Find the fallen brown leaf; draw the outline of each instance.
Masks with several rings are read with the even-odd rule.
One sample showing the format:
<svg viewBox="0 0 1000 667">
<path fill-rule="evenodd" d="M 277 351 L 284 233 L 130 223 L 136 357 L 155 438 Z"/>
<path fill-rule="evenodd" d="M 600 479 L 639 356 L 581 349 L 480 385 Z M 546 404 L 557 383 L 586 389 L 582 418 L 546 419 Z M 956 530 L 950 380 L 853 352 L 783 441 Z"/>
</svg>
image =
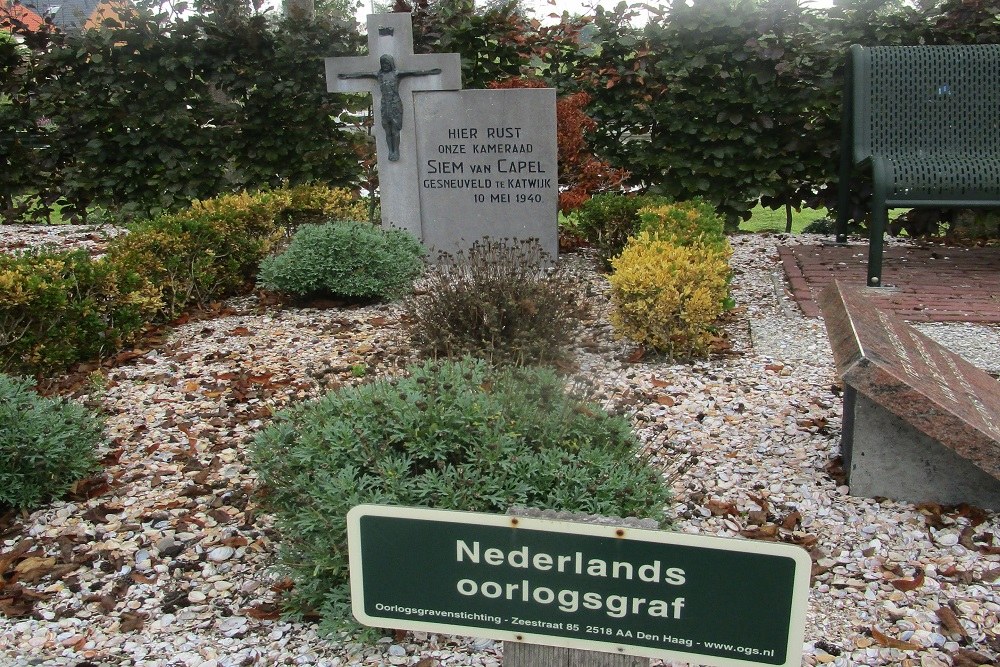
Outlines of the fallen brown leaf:
<svg viewBox="0 0 1000 667">
<path fill-rule="evenodd" d="M 956 635 L 962 638 L 968 639 L 968 634 L 951 608 L 946 606 L 941 606 L 936 610 L 936 614 L 941 623 L 943 629 L 955 639 Z"/>
<path fill-rule="evenodd" d="M 969 649 L 961 649 L 951 654 L 954 667 L 980 667 L 983 665 L 989 665 L 994 666 L 998 664 L 997 660 L 981 652 Z"/>
<path fill-rule="evenodd" d="M 145 621 L 148 615 L 144 613 L 124 612 L 120 615 L 120 628 L 121 632 L 129 632 L 142 630 Z"/>
<path fill-rule="evenodd" d="M 801 521 L 802 517 L 801 513 L 797 511 L 793 511 L 784 518 L 781 523 L 782 528 L 789 530 L 793 530 Z"/>
<path fill-rule="evenodd" d="M 776 540 L 778 533 L 778 526 L 774 524 L 768 524 L 758 528 L 750 529 L 746 529 L 739 532 L 741 536 L 751 539 L 770 540 Z"/>
<path fill-rule="evenodd" d="M 639 346 L 627 357 L 626 361 L 629 363 L 639 363 L 644 359 L 646 355 L 646 351 L 644 347 Z"/>
<path fill-rule="evenodd" d="M 769 502 L 765 496 L 761 495 L 756 495 L 749 492 L 748 496 L 752 501 L 758 505 L 765 514 L 769 512 Z"/>
<path fill-rule="evenodd" d="M 732 502 L 727 502 L 720 499 L 713 498 L 706 503 L 705 507 L 710 511 L 713 516 L 738 516 L 738 510 L 736 504 Z"/>
<path fill-rule="evenodd" d="M 961 531 L 959 538 L 959 543 L 964 547 L 972 551 L 976 551 L 978 549 L 977 545 L 973 542 L 975 528 L 971 526 L 967 526 Z"/>
<path fill-rule="evenodd" d="M 52 572 L 57 560 L 53 557 L 30 557 L 23 560 L 14 567 L 14 572 L 18 581 L 22 582 L 33 583 Z"/>
<path fill-rule="evenodd" d="M 821 565 L 818 563 L 813 563 L 811 570 L 810 576 L 814 578 L 822 575 L 828 572 L 833 568 Z"/>
<path fill-rule="evenodd" d="M 271 590 L 275 592 L 284 592 L 290 590 L 294 587 L 294 582 L 290 577 L 286 577 L 276 582 L 271 586 Z"/>
<path fill-rule="evenodd" d="M 6 572 L 16 560 L 28 553 L 35 544 L 31 539 L 25 539 L 17 544 L 11 551 L 0 553 L 0 577 Z"/>
<path fill-rule="evenodd" d="M 784 540 L 784 541 L 801 546 L 807 549 L 812 548 L 818 541 L 818 537 L 810 533 L 799 532 L 797 531 L 792 533 L 793 534 Z"/>
<path fill-rule="evenodd" d="M 102 503 L 89 509 L 83 513 L 82 518 L 94 523 L 104 523 L 108 522 L 108 515 L 118 513 L 122 509 L 109 507 L 107 503 Z"/>
<path fill-rule="evenodd" d="M 901 650 L 911 650 L 918 651 L 923 650 L 923 646 L 913 643 L 893 638 L 884 634 L 877 629 L 873 627 L 870 630 L 871 637 L 878 643 L 883 646 L 890 648 L 895 648 Z"/>
<path fill-rule="evenodd" d="M 957 506 L 956 511 L 957 516 L 968 518 L 970 521 L 972 526 L 976 527 L 985 522 L 988 518 L 988 513 L 981 508 L 964 503 Z"/>
<path fill-rule="evenodd" d="M 280 609 L 276 604 L 270 603 L 262 603 L 252 607 L 243 609 L 242 613 L 248 617 L 258 620 L 276 620 L 280 618 Z"/>
<path fill-rule="evenodd" d="M 900 591 L 911 591 L 923 585 L 925 579 L 923 569 L 918 568 L 913 578 L 903 578 L 894 580 L 890 582 L 894 588 Z"/>
<path fill-rule="evenodd" d="M 8 594 L 0 598 L 0 612 L 10 618 L 15 618 L 27 616 L 32 612 L 34 605 L 34 601 L 20 594 Z"/>
</svg>

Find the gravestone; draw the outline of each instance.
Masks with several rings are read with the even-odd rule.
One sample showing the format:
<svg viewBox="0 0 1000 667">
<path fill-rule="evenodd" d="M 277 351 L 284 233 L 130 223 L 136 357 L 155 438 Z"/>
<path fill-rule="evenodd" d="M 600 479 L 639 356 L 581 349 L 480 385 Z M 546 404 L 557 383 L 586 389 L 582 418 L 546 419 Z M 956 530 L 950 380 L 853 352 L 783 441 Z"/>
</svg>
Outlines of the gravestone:
<svg viewBox="0 0 1000 667">
<path fill-rule="evenodd" d="M 415 94 L 423 241 L 427 246 L 441 251 L 452 252 L 467 248 L 482 237 L 522 239 L 536 238 L 552 258 L 558 253 L 557 215 L 558 199 L 555 94 L 554 89 L 505 89 L 501 90 L 469 90 Z"/>
<path fill-rule="evenodd" d="M 558 253 L 558 172 L 556 139 L 555 92 L 551 89 L 461 90 L 459 54 L 413 55 L 410 14 L 397 13 L 368 16 L 368 56 L 325 59 L 328 92 L 372 92 L 374 99 L 375 127 L 383 226 L 406 229 L 422 240 L 432 253 L 464 251 L 483 238 L 524 240 L 535 238 L 552 258 Z"/>
<path fill-rule="evenodd" d="M 413 54 L 412 24 L 408 13 L 368 15 L 367 22 L 369 56 L 325 58 L 327 92 L 370 92 L 373 96 L 380 190 L 383 194 L 381 204 L 383 226 L 401 228 L 421 238 L 420 210 L 415 143 L 415 125 L 412 93 L 416 90 L 456 90 L 461 88 L 461 66 L 459 54 Z M 387 119 L 394 127 L 387 133 L 385 126 Z"/>
<path fill-rule="evenodd" d="M 870 289 L 834 284 L 824 290 L 819 298 L 839 375 L 845 383 L 842 453 L 852 494 L 878 496 L 913 502 L 930 501 L 946 504 L 965 503 L 996 510 L 1000 507 L 1000 382 L 894 316 L 875 307 L 866 294 Z"/>
</svg>

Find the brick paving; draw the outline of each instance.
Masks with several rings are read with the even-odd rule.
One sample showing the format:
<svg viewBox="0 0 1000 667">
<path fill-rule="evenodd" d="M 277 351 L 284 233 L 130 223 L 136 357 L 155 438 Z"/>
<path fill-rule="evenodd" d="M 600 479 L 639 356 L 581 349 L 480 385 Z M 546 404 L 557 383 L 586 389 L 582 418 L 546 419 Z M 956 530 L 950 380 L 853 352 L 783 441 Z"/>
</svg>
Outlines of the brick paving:
<svg viewBox="0 0 1000 667">
<path fill-rule="evenodd" d="M 895 312 L 906 320 L 920 322 L 949 322 L 1000 323 L 1000 247 L 950 247 L 931 245 L 924 247 L 899 245 L 885 247 L 883 266 L 883 288 L 871 289 L 872 294 L 881 302 L 881 307 Z M 805 315 L 819 317 L 820 313 L 815 297 L 834 280 L 862 286 L 866 285 L 868 243 L 853 241 L 847 247 L 828 243 L 779 247 L 779 254 L 791 293 Z"/>
</svg>

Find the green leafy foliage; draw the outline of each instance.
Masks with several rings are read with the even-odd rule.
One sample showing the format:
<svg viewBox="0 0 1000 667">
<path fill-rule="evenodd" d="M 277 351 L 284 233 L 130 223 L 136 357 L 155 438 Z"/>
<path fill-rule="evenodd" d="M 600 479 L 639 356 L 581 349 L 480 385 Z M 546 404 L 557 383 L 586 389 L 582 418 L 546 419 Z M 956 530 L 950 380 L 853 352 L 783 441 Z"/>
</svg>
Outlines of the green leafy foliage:
<svg viewBox="0 0 1000 667">
<path fill-rule="evenodd" d="M 414 48 L 417 53 L 458 52 L 461 56 L 463 87 L 469 89 L 486 88 L 492 83 L 511 77 L 520 76 L 530 57 L 533 26 L 517 1 L 508 0 L 489 2 L 477 9 L 473 2 L 419 2 L 409 3 L 405 0 L 396 0 L 394 11 L 411 12 L 414 29 Z"/>
<path fill-rule="evenodd" d="M 287 249 L 281 254 L 261 261 L 258 282 L 262 287 L 300 297 L 331 296 L 352 300 L 395 299 L 411 289 L 413 282 L 423 269 L 424 248 L 410 233 L 400 230 L 388 230 L 363 222 L 340 221 L 321 225 L 306 225 L 299 228 Z"/>
<path fill-rule="evenodd" d="M 292 600 L 295 610 L 319 612 L 328 630 L 349 623 L 348 565 L 345 521 L 348 509 L 362 502 L 502 513 L 514 505 L 586 512 L 610 516 L 662 517 L 669 494 L 658 473 L 636 455 L 637 443 L 625 419 L 607 416 L 600 408 L 567 395 L 558 376 L 542 369 L 495 370 L 481 361 L 430 363 L 410 369 L 409 377 L 348 388 L 283 412 L 255 439 L 250 455 L 261 480 L 263 506 L 275 514 L 282 534 L 280 560 L 295 581 Z"/>
<path fill-rule="evenodd" d="M 160 305 L 158 292 L 139 270 L 102 260 L 92 260 L 86 251 L 58 252 L 41 250 L 12 255 L 0 254 L 0 370 L 15 372 L 48 372 L 61 369 L 77 361 L 104 356 L 135 340 Z"/>
<path fill-rule="evenodd" d="M 548 259 L 536 240 L 516 242 L 486 239 L 475 244 L 468 252 L 443 258 L 432 270 L 421 295 L 408 302 L 408 324 L 413 348 L 430 357 L 458 358 L 469 355 L 498 364 L 551 364 L 565 361 L 585 301 L 578 296 L 578 286 L 566 270 L 558 266 L 546 270 Z"/>
<path fill-rule="evenodd" d="M 597 123 L 587 147 L 610 174 L 628 170 L 632 188 L 678 199 L 703 198 L 735 225 L 758 201 L 769 207 L 831 206 L 836 199 L 843 66 L 848 45 L 986 43 L 1000 40 L 995 0 L 931 0 L 919 3 L 840 0 L 827 9 L 787 0 L 676 0 L 644 7 L 650 21 L 640 30 L 629 21 L 638 10 L 626 2 L 583 19 L 564 16 L 557 24 L 541 26 L 511 2 L 398 2 L 395 9 L 412 12 L 417 52 L 460 52 L 465 88 L 482 88 L 513 76 L 541 77 L 565 99 L 590 99 L 585 111 Z M 354 55 L 363 41 L 348 25 L 322 15 L 312 23 L 294 19 L 271 20 L 256 12 L 203 0 L 201 13 L 171 16 L 156 2 L 143 2 L 119 24 L 67 36 L 47 26 L 37 31 L 13 25 L 21 44 L 0 40 L 0 205 L 11 220 L 33 215 L 45 221 L 56 211 L 70 219 L 85 217 L 95 204 L 114 214 L 142 217 L 182 208 L 188 201 L 228 190 L 315 181 L 347 185 L 359 180 L 359 159 L 371 159 L 355 113 L 368 101 L 362 96 L 329 95 L 323 90 L 321 56 Z"/>
<path fill-rule="evenodd" d="M 352 54 L 361 40 L 340 23 L 325 18 L 305 24 L 288 21 L 269 22 L 262 15 L 221 12 L 172 17 L 157 3 L 141 3 L 119 23 L 112 20 L 100 29 L 67 33 L 14 26 L 26 47 L 12 55 L 0 45 L 0 95 L 9 101 L 0 110 L 0 136 L 10 139 L 13 159 L 0 172 L 0 190 L 6 210 L 14 206 L 13 194 L 29 195 L 46 205 L 36 211 L 44 216 L 56 202 L 65 218 L 82 220 L 95 203 L 126 218 L 154 217 L 224 191 L 320 180 L 345 186 L 357 179 L 357 135 L 338 119 L 348 98 L 327 95 L 322 85 L 322 55 Z"/>
<path fill-rule="evenodd" d="M 702 244 L 721 253 L 727 252 L 728 242 L 725 235 L 724 222 L 716 213 L 714 208 L 701 200 L 693 200 L 643 208 L 638 213 L 640 220 L 640 231 L 648 233 L 651 238 L 670 242 L 676 245 L 688 246 L 696 244 Z"/>
<path fill-rule="evenodd" d="M 57 399 L 44 398 L 35 393 L 29 380 L 0 373 L 0 508 L 11 507 L 18 509 L 34 508 L 47 501 L 58 498 L 68 491 L 73 483 L 97 470 L 96 449 L 103 441 L 103 425 L 100 419 L 78 404 Z"/>
<path fill-rule="evenodd" d="M 629 238 L 637 232 L 641 223 L 638 212 L 643 208 L 671 203 L 671 198 L 648 195 L 628 195 L 607 193 L 594 196 L 583 204 L 577 213 L 577 231 L 583 234 L 584 238 L 597 248 L 603 261 L 607 264 L 611 258 L 620 253 Z"/>
</svg>

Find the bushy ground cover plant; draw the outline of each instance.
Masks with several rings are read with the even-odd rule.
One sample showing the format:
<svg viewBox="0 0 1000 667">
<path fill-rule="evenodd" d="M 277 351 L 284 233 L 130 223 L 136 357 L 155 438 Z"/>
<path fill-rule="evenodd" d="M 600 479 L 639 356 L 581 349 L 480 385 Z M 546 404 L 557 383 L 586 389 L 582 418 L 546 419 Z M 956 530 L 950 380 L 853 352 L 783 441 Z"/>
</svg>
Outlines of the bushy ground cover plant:
<svg viewBox="0 0 1000 667">
<path fill-rule="evenodd" d="M 579 297 L 577 284 L 569 273 L 559 265 L 547 269 L 546 264 L 552 261 L 535 240 L 517 241 L 486 239 L 474 244 L 469 251 L 445 257 L 432 269 L 422 293 L 407 304 L 408 324 L 412 347 L 428 357 L 460 358 L 469 355 L 498 364 L 552 364 L 565 361 L 580 317 L 585 311 L 585 301 Z"/>
<path fill-rule="evenodd" d="M 44 398 L 35 393 L 29 380 L 0 373 L 0 509 L 7 507 L 19 509 L 33 508 L 65 494 L 73 484 L 97 469 L 96 451 L 103 440 L 103 425 L 100 419 L 81 405 L 59 399 Z"/>
<path fill-rule="evenodd" d="M 612 310 L 610 319 L 618 334 L 674 359 L 683 360 L 707 355 L 716 330 L 716 321 L 732 303 L 729 294 L 729 259 L 731 250 L 722 231 L 724 224 L 711 207 L 699 202 L 688 202 L 644 209 L 640 214 L 645 229 L 630 239 L 621 254 L 611 260 L 613 273 L 609 278 L 612 290 Z"/>
<path fill-rule="evenodd" d="M 599 407 L 568 395 L 561 380 L 552 371 L 536 368 L 496 369 L 483 361 L 469 359 L 429 363 L 409 369 L 408 377 L 346 388 L 278 414 L 273 424 L 258 435 L 251 449 L 252 462 L 260 477 L 263 506 L 275 514 L 282 535 L 280 560 L 295 582 L 291 600 L 294 610 L 319 612 L 327 629 L 334 629 L 350 618 L 345 516 L 350 508 L 361 503 L 393 504 L 503 513 L 513 505 L 586 512 L 610 516 L 647 517 L 662 521 L 669 492 L 657 471 L 636 455 L 637 443 L 625 418 L 607 416 Z"/>
<path fill-rule="evenodd" d="M 105 261 L 93 261 L 85 251 L 55 252 L 34 250 L 12 255 L 0 254 L 0 370 L 19 373 L 56 371 L 80 360 L 100 357 L 134 341 L 161 305 L 158 292 L 140 271 Z"/>
<path fill-rule="evenodd" d="M 673 200 L 666 197 L 647 195 L 634 195 L 611 193 L 594 195 L 577 210 L 576 230 L 583 234 L 584 238 L 596 248 L 605 266 L 610 266 L 610 259 L 620 253 L 631 236 L 638 232 L 641 224 L 638 213 L 640 209 L 668 204 Z"/>
<path fill-rule="evenodd" d="M 262 287 L 299 297 L 331 296 L 351 300 L 376 300 L 397 298 L 411 289 L 413 282 L 423 269 L 424 248 L 419 241 L 406 231 L 381 228 L 367 223 L 342 221 L 318 225 L 306 225 L 299 228 L 287 249 L 279 255 L 267 258 L 261 262 L 258 281 Z"/>
</svg>

